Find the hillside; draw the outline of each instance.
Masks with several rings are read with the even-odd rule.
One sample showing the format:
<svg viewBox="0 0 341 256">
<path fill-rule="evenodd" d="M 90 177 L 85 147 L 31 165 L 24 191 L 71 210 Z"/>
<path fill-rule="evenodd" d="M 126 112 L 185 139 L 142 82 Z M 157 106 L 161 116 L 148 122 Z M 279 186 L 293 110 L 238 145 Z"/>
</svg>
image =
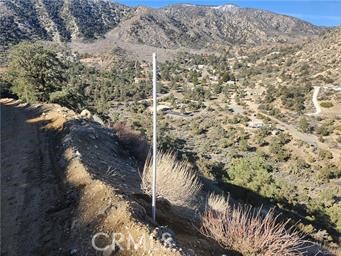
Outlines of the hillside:
<svg viewBox="0 0 341 256">
<path fill-rule="evenodd" d="M 288 42 L 319 34 L 319 28 L 308 23 L 295 18 L 272 13 L 267 11 L 237 7 L 233 5 L 213 6 L 175 5 L 159 9 L 138 8 L 132 18 L 120 24 L 115 30 L 121 39 L 125 41 L 145 44 L 162 48 L 173 48 L 180 47 L 199 48 L 234 45 L 255 45 L 263 43 Z"/>
<path fill-rule="evenodd" d="M 241 8 L 232 5 L 210 6 L 175 5 L 158 9 L 151 9 L 143 7 L 133 8 L 103 0 L 98 1 L 92 0 L 58 0 L 54 1 L 42 0 L 33 1 L 15 0 L 5 0 L 0 3 L 1 7 L 0 11 L 1 17 L 0 22 L 2 45 L 14 44 L 24 40 L 52 40 L 58 42 L 69 41 L 79 39 L 88 40 L 102 37 L 113 28 L 117 27 L 113 32 L 119 40 L 130 43 L 135 43 L 164 48 L 174 48 L 178 47 L 199 48 L 221 45 L 226 46 L 239 44 L 254 45 L 261 43 L 287 42 L 318 35 L 321 29 L 313 25 L 295 18 L 255 9 Z"/>
<path fill-rule="evenodd" d="M 128 7 L 108 1 L 80 0 L 57 0 L 53 1 L 45 0 L 40 0 L 36 1 L 32 0 L 6 0 L 0 2 L 0 15 L 1 45 L 15 44 L 23 40 L 53 40 L 58 42 L 69 41 L 73 38 L 81 38 L 86 40 L 100 37 L 119 23 L 131 11 Z"/>
<path fill-rule="evenodd" d="M 321 88 L 317 96 L 322 105 L 322 113 L 324 117 L 328 117 L 337 121 L 340 111 L 340 74 L 341 46 L 341 28 L 336 28 L 322 34 L 320 38 L 300 44 L 283 47 L 274 47 L 258 51 L 249 52 L 247 59 L 239 61 L 240 68 L 235 71 L 240 74 L 239 78 L 249 85 L 254 84 L 258 93 L 262 95 L 256 100 L 263 102 L 263 110 L 270 112 L 277 113 L 277 116 L 286 116 L 287 121 L 294 123 L 296 122 L 297 114 L 304 112 L 313 113 L 316 106 L 312 105 L 313 88 Z M 311 124 L 315 124 L 312 120 Z"/>
</svg>

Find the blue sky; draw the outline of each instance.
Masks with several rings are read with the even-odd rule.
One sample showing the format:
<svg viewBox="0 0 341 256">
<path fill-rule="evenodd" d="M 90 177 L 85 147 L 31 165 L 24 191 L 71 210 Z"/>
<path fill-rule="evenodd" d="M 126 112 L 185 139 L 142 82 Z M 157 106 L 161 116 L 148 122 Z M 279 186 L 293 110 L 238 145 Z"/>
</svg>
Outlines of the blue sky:
<svg viewBox="0 0 341 256">
<path fill-rule="evenodd" d="M 272 11 L 278 13 L 294 16 L 317 25 L 330 26 L 341 25 L 341 0 L 328 1 L 320 0 L 248 0 L 197 0 L 166 0 L 162 1 L 158 0 L 118 0 L 118 2 L 131 6 L 135 6 L 142 5 L 156 8 L 177 3 L 187 3 L 203 5 L 220 5 L 230 3 L 235 4 L 241 7 L 247 7 L 258 8 Z"/>
</svg>

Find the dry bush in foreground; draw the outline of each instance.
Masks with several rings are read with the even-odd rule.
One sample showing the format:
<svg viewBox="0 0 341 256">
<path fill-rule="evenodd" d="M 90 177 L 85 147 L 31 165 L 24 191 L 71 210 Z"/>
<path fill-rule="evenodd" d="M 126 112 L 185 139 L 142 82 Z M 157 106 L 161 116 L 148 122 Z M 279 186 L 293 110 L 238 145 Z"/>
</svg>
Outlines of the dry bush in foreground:
<svg viewBox="0 0 341 256">
<path fill-rule="evenodd" d="M 265 217 L 261 216 L 260 211 L 255 210 L 250 207 L 244 207 L 240 206 L 233 208 L 227 205 L 224 213 L 210 209 L 207 210 L 202 217 L 202 225 L 201 229 L 203 234 L 214 239 L 227 249 L 235 250 L 247 256 L 255 255 L 270 256 L 276 255 L 289 256 L 303 255 L 303 249 L 306 248 L 305 243 L 300 233 L 291 228 L 287 230 L 286 227 L 289 222 L 281 223 L 276 220 L 278 216 L 274 216 L 273 210 L 270 210 Z"/>
<path fill-rule="evenodd" d="M 228 206 L 228 198 L 223 197 L 223 196 L 212 193 L 208 195 L 207 202 L 207 208 L 214 211 L 221 213 L 224 213 L 226 210 Z"/>
<path fill-rule="evenodd" d="M 158 153 L 156 158 L 157 164 L 157 176 L 156 180 L 157 186 L 157 195 L 168 200 L 173 204 L 177 205 L 188 206 L 193 204 L 202 186 L 197 176 L 190 168 L 188 163 L 184 161 L 177 161 L 175 155 L 171 153 Z M 144 169 L 142 179 L 142 188 L 147 194 L 151 194 L 152 186 L 152 169 L 153 163 L 151 157 L 148 157 Z"/>
<path fill-rule="evenodd" d="M 133 129 L 122 123 L 118 123 L 113 126 L 114 127 L 108 127 L 114 129 L 121 143 L 126 146 L 129 150 L 140 163 L 142 163 L 142 167 L 144 162 L 146 159 L 150 148 L 146 140 L 142 135 L 135 131 Z"/>
</svg>

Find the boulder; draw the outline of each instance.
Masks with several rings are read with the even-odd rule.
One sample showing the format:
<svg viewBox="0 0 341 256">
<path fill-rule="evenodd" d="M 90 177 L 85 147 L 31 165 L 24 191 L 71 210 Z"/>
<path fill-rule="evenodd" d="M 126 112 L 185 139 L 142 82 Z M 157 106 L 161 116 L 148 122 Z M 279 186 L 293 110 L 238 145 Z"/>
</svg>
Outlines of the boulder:
<svg viewBox="0 0 341 256">
<path fill-rule="evenodd" d="M 85 109 L 81 111 L 80 115 L 82 118 L 91 119 L 92 119 L 92 115 L 90 111 L 86 109 Z"/>
</svg>

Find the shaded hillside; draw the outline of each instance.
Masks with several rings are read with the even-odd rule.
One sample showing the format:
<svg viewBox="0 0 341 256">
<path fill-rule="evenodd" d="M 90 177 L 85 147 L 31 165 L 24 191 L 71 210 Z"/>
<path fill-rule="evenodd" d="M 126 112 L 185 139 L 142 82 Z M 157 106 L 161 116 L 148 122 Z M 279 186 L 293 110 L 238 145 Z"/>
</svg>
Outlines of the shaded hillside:
<svg viewBox="0 0 341 256">
<path fill-rule="evenodd" d="M 0 21 L 2 44 L 6 45 L 16 43 L 22 40 L 33 40 L 37 39 L 61 41 L 70 41 L 71 37 L 78 38 L 91 39 L 99 37 L 119 23 L 122 18 L 130 11 L 128 7 L 108 1 L 80 0 L 39 0 L 35 1 L 31 0 L 6 0 L 0 3 L 0 11 L 1 17 Z"/>
<path fill-rule="evenodd" d="M 39 21 L 37 11 L 33 2 L 34 1 L 17 0 L 19 1 L 4 1 L 0 2 L 0 27 L 1 35 L 0 39 L 1 45 L 4 45 L 16 43 L 22 40 L 35 39 L 44 39 L 48 40 L 52 38 L 50 36 L 46 30 Z"/>
</svg>

